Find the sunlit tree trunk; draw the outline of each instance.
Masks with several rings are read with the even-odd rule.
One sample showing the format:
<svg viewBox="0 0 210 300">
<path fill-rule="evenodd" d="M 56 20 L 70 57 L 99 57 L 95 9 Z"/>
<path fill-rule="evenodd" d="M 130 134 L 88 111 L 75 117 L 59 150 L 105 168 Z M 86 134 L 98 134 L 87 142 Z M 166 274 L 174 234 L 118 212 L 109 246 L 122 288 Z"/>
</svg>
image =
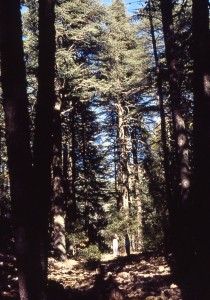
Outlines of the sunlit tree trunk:
<svg viewBox="0 0 210 300">
<path fill-rule="evenodd" d="M 37 251 L 37 241 L 35 237 L 38 221 L 34 212 L 34 203 L 32 181 L 32 160 L 30 146 L 29 116 L 27 108 L 28 104 L 26 90 L 26 79 L 22 39 L 20 1 L 16 0 L 11 0 L 4 1 L 0 0 L 0 19 L 1 63 L 1 77 L 3 93 L 6 131 L 6 139 L 8 155 L 8 164 L 9 170 L 13 220 L 14 224 L 15 244 L 18 272 L 20 300 L 42 300 L 41 280 L 42 276 L 40 260 Z"/>
<path fill-rule="evenodd" d="M 52 200 L 53 226 L 53 247 L 54 253 L 57 258 L 61 260 L 66 260 L 66 252 L 65 229 L 65 218 L 66 214 L 65 207 L 65 200 L 64 183 L 62 163 L 62 142 L 61 121 L 61 117 L 60 113 L 61 107 L 61 101 L 58 94 L 57 96 L 53 114 L 53 150 L 52 173 L 53 176 L 52 181 L 52 193 L 53 191 Z"/>
<path fill-rule="evenodd" d="M 134 174 L 134 195 L 135 207 L 137 208 L 136 213 L 137 221 L 139 225 L 138 224 L 137 235 L 137 239 L 138 239 L 137 243 L 135 242 L 138 246 L 138 250 L 141 250 L 143 236 L 142 235 L 142 199 L 140 182 L 139 173 L 138 157 L 137 148 L 137 144 L 136 129 L 135 127 L 132 131 L 131 135 L 132 143 L 132 149 Z"/>
<path fill-rule="evenodd" d="M 194 187 L 193 192 L 195 208 L 194 215 L 195 215 L 194 226 L 196 233 L 196 250 L 199 269 L 198 274 L 203 286 L 202 292 L 208 292 L 208 296 L 204 294 L 200 296 L 203 299 L 207 299 L 210 297 L 209 292 L 205 289 L 209 289 L 210 267 L 210 238 L 208 233 L 207 235 L 207 228 L 210 228 L 210 154 L 210 100 L 210 57 L 209 53 L 210 45 L 209 18 L 209 0 L 193 0 L 193 43 L 194 65 L 194 80 L 193 84 L 194 90 Z"/>
<path fill-rule="evenodd" d="M 117 170 L 118 194 L 118 209 L 123 208 L 126 214 L 129 214 L 129 188 L 128 177 L 129 179 L 128 172 L 128 159 L 127 142 L 126 137 L 127 139 L 126 132 L 123 117 L 124 112 L 121 100 L 118 100 L 117 106 L 118 122 L 118 130 L 117 151 L 118 149 L 117 156 L 118 165 Z"/>
<path fill-rule="evenodd" d="M 75 121 L 77 110 L 76 108 L 78 99 L 76 97 L 72 97 L 72 107 L 70 123 L 70 145 L 69 166 L 69 170 L 70 178 L 69 182 L 70 190 L 70 197 L 68 203 L 68 212 L 69 224 L 71 224 L 75 222 L 77 218 L 77 212 L 76 193 L 76 185 L 75 187 L 76 181 L 76 157 L 75 153 L 76 149 L 76 130 L 75 125 L 76 127 Z"/>
</svg>

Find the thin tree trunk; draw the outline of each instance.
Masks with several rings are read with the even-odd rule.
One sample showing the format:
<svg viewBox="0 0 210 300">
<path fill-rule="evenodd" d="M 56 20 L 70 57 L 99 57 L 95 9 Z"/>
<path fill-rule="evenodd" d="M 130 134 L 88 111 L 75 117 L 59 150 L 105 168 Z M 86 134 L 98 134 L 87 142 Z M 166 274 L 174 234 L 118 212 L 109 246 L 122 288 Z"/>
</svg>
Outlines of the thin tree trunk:
<svg viewBox="0 0 210 300">
<path fill-rule="evenodd" d="M 136 243 L 138 249 L 136 250 L 141 250 L 142 246 L 143 239 L 142 228 L 142 199 L 140 182 L 139 173 L 138 159 L 137 148 L 136 132 L 136 128 L 134 128 L 131 133 L 132 143 L 133 164 L 134 166 L 134 188 L 135 206 L 137 207 L 136 214 L 138 224 L 137 239 L 137 243 L 135 241 L 135 245 Z"/>
<path fill-rule="evenodd" d="M 118 198 L 118 190 L 117 175 L 117 160 L 118 162 L 117 157 L 117 143 L 115 139 L 114 144 L 114 171 L 115 185 L 114 183 L 115 189 L 115 193 L 117 196 Z M 117 202 L 117 208 L 118 206 L 118 200 Z"/>
<path fill-rule="evenodd" d="M 162 71 L 157 52 L 157 47 L 154 28 L 153 21 L 153 19 L 151 9 L 151 0 L 149 0 L 148 3 L 149 13 L 150 29 L 152 40 L 153 50 L 155 61 L 156 68 L 157 84 L 157 92 L 159 100 L 160 115 L 161 121 L 161 137 L 163 152 L 163 163 L 165 179 L 166 193 L 168 205 L 170 213 L 171 215 L 172 206 L 171 202 L 172 198 L 171 191 L 171 182 L 172 180 L 170 172 L 169 157 L 169 151 L 167 143 L 166 123 L 165 118 L 164 103 L 164 99 L 162 85 L 163 84 L 162 79 Z"/>
<path fill-rule="evenodd" d="M 69 147 L 70 149 L 69 142 L 70 141 L 65 140 L 62 146 L 63 146 L 63 168 L 64 188 L 64 192 L 66 200 L 66 204 L 65 202 L 66 208 L 66 225 L 67 231 L 72 230 L 70 229 L 73 221 L 74 224 L 72 209 L 72 194 L 71 190 L 72 180 L 71 159 L 70 153 Z M 76 216 L 74 216 L 74 217 L 76 221 Z"/>
<path fill-rule="evenodd" d="M 86 233 L 90 236 L 89 231 L 89 208 L 88 189 L 88 183 L 87 164 L 87 147 L 86 134 L 85 121 L 84 110 L 82 113 L 82 155 L 84 172 L 83 177 L 84 175 L 84 188 L 83 193 L 85 210 L 84 213 L 84 219 L 85 225 L 84 225 Z"/>
<path fill-rule="evenodd" d="M 65 201 L 64 182 L 62 164 L 62 132 L 60 111 L 61 107 L 61 101 L 57 95 L 53 116 L 53 151 L 52 174 L 53 175 L 52 182 L 52 193 L 53 191 L 52 200 L 53 226 L 53 248 L 55 256 L 60 260 L 65 260 L 66 258 L 65 222 L 65 214 L 66 216 L 65 207 Z"/>
<path fill-rule="evenodd" d="M 24 57 L 22 41 L 22 35 L 20 5 L 20 1 L 16 0 L 8 0 L 6 1 L 0 0 L 0 31 L 1 49 L 2 84 L 4 104 L 6 132 L 6 139 L 8 155 L 8 162 L 10 181 L 10 185 L 12 204 L 12 210 L 15 239 L 15 246 L 17 262 L 19 283 L 20 300 L 42 300 L 40 278 L 42 277 L 40 260 L 37 254 L 36 239 L 34 241 L 34 233 L 37 228 L 37 220 L 34 214 L 34 202 L 32 184 L 32 160 L 30 146 L 29 114 L 27 109 L 28 103 L 26 89 L 26 78 L 24 62 Z"/>
<path fill-rule="evenodd" d="M 118 158 L 117 156 L 118 162 L 118 166 L 117 170 L 118 170 L 117 176 L 118 180 L 118 194 L 119 192 L 118 208 L 119 210 L 122 206 L 128 216 L 129 212 L 129 198 L 128 177 L 128 157 L 126 149 L 127 144 L 126 143 L 126 136 L 124 123 L 123 118 L 123 109 L 121 101 L 122 100 L 118 100 L 117 108 L 118 114 L 118 142 L 117 140 L 118 148 Z"/>
<path fill-rule="evenodd" d="M 68 205 L 69 216 L 70 220 L 69 224 L 70 224 L 74 223 L 77 219 L 77 212 L 76 193 L 76 185 L 75 187 L 76 181 L 76 157 L 75 153 L 76 149 L 76 132 L 75 134 L 76 128 L 75 119 L 77 111 L 76 106 L 77 101 L 79 101 L 78 99 L 73 97 L 72 100 L 72 110 L 70 124 L 71 143 L 70 152 L 70 175 L 71 173 L 70 180 L 70 197 Z"/>
<path fill-rule="evenodd" d="M 210 100 L 210 58 L 209 54 L 210 44 L 209 21 L 209 0 L 193 0 L 193 43 L 194 65 L 194 138 L 194 186 L 193 193 L 195 205 L 195 210 L 194 212 L 196 225 L 194 226 L 196 233 L 196 250 L 199 268 L 198 273 L 203 285 L 203 292 L 209 289 L 210 267 L 210 241 L 209 234 L 207 234 L 207 228 L 210 228 L 210 154 Z M 200 298 L 205 299 L 210 298 L 209 291 L 208 292 L 208 296 L 203 294 Z"/>
</svg>

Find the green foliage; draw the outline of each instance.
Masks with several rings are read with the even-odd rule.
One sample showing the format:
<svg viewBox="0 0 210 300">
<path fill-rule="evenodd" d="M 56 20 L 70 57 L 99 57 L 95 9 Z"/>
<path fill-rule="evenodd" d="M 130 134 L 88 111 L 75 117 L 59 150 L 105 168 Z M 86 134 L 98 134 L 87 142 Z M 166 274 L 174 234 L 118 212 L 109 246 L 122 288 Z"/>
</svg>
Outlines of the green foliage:
<svg viewBox="0 0 210 300">
<path fill-rule="evenodd" d="M 144 201 L 144 205 L 143 210 L 144 210 L 143 217 L 143 235 L 144 239 L 143 244 L 143 251 L 154 250 L 159 250 L 163 247 L 164 237 L 163 222 L 162 217 L 157 211 L 154 207 L 154 203 L 152 198 L 151 197 L 147 197 L 146 201 Z M 167 218 L 167 216 L 164 217 Z"/>
<path fill-rule="evenodd" d="M 61 104 L 62 130 L 62 142 L 67 144 L 68 158 L 67 175 L 66 181 L 71 194 L 67 202 L 74 197 L 77 207 L 77 222 L 68 221 L 72 225 L 66 236 L 67 242 L 74 250 L 76 256 L 91 264 L 97 263 L 100 258 L 100 251 L 94 243 L 99 243 L 100 249 L 104 238 L 107 247 L 111 247 L 114 234 L 119 235 L 119 246 L 124 248 L 124 237 L 127 232 L 132 236 L 136 238 L 140 225 L 143 233 L 143 246 L 145 250 L 151 248 L 157 249 L 162 243 L 164 237 L 163 230 L 168 221 L 168 214 L 165 196 L 165 192 L 160 129 L 160 124 L 155 127 L 154 120 L 158 117 L 149 111 L 150 105 L 158 106 L 153 51 L 150 34 L 150 28 L 147 9 L 138 12 L 142 22 L 132 22 L 126 14 L 124 2 L 120 0 L 115 0 L 110 6 L 106 7 L 96 0 L 58 0 L 56 4 L 56 93 Z M 25 1 L 29 9 L 23 16 L 24 49 L 27 72 L 28 93 L 29 97 L 32 135 L 33 136 L 34 125 L 33 121 L 37 90 L 38 46 L 38 0 Z M 192 108 L 190 110 L 192 65 L 190 50 L 191 40 L 190 29 L 190 6 L 184 9 L 180 3 L 175 6 L 176 18 L 176 30 L 180 45 L 180 63 L 186 73 L 181 83 L 183 98 L 186 108 L 186 117 L 192 124 Z M 116 196 L 117 190 L 113 186 L 113 178 L 117 168 L 117 145 L 119 137 L 119 114 L 120 108 L 122 113 L 122 125 L 125 129 L 126 137 L 126 157 L 129 168 L 129 215 L 125 210 L 116 211 L 116 197 L 110 201 L 110 194 Z M 167 136 L 167 141 L 170 151 L 172 148 L 172 134 L 170 113 L 171 109 L 167 99 L 168 88 L 165 71 L 166 65 L 162 34 L 161 21 L 158 1 L 152 1 L 154 6 L 152 10 L 159 61 L 162 67 L 163 86 L 165 105 Z M 6 146 L 5 144 L 4 121 L 1 116 L 0 123 L 1 134 L 0 183 L 3 191 L 0 204 L 0 218 L 10 209 Z M 141 192 L 142 220 L 137 219 L 137 206 L 135 202 L 134 179 L 132 172 L 132 140 L 131 133 L 133 128 L 137 128 L 136 142 Z M 4 111 L 1 105 L 0 110 L 2 116 Z"/>
<path fill-rule="evenodd" d="M 56 36 L 57 42 L 56 61 L 57 75 L 58 79 L 62 84 L 65 82 L 65 88 L 64 93 L 66 94 L 71 90 L 71 95 L 83 100 L 89 100 L 94 91 L 95 81 L 95 75 L 93 70 L 95 59 L 95 55 L 100 47 L 99 38 L 101 34 L 101 24 L 100 22 L 104 11 L 104 7 L 96 1 L 87 1 L 75 0 L 73 1 L 62 1 L 62 3 L 56 7 Z"/>
<path fill-rule="evenodd" d="M 87 246 L 88 242 L 88 238 L 83 229 L 81 225 L 77 223 L 76 223 L 74 228 L 73 230 L 72 228 L 70 233 L 66 233 L 66 239 L 69 250 L 70 253 L 70 249 L 74 252 L 72 253 L 76 255 L 79 250 Z"/>
<path fill-rule="evenodd" d="M 77 253 L 77 258 L 80 259 L 84 260 L 84 266 L 91 269 L 97 267 L 100 262 L 101 257 L 101 253 L 98 246 L 96 245 L 91 245 L 93 244 L 89 245 L 89 246 L 79 250 L 78 255 Z"/>
<path fill-rule="evenodd" d="M 150 152 L 150 157 L 145 157 L 144 166 L 144 170 L 141 175 L 142 189 L 142 217 L 143 239 L 143 250 L 156 250 L 161 249 L 163 244 L 165 231 L 167 225 L 168 217 L 168 213 L 166 205 L 166 201 L 164 191 L 163 179 L 161 176 L 161 169 L 158 163 L 158 158 L 154 159 L 153 156 L 153 152 Z"/>
<path fill-rule="evenodd" d="M 140 36 L 138 36 L 138 28 L 134 23 L 133 25 L 125 13 L 125 4 L 121 1 L 114 1 L 112 5 L 107 8 L 107 12 L 104 17 L 105 29 L 104 28 L 102 48 L 98 58 L 100 62 L 98 65 L 98 77 L 100 80 L 98 83 L 98 89 L 104 99 L 110 101 L 116 100 L 118 97 L 122 101 L 124 100 L 132 102 L 137 95 L 142 93 L 143 82 L 148 63 L 146 45 Z"/>
<path fill-rule="evenodd" d="M 112 245 L 112 241 L 116 233 L 119 238 L 119 248 L 124 248 L 125 244 L 125 236 L 128 232 L 132 236 L 136 236 L 139 224 L 138 220 L 133 216 L 132 215 L 128 216 L 124 210 L 118 211 L 117 212 L 116 204 L 112 203 L 106 212 L 108 223 L 107 227 L 103 230 L 102 229 L 102 234 L 109 249 L 111 249 Z"/>
</svg>

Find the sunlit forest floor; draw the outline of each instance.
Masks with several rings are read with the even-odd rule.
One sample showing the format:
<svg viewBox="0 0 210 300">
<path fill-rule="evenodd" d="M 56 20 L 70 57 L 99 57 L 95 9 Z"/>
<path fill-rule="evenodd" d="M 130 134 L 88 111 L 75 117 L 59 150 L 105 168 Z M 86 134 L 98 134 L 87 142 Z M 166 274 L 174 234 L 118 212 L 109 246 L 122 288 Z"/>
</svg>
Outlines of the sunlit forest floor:
<svg viewBox="0 0 210 300">
<path fill-rule="evenodd" d="M 85 267 L 82 261 L 77 261 L 73 259 L 69 259 L 64 262 L 59 262 L 52 258 L 49 259 L 49 279 L 48 290 L 49 300 L 84 300 L 88 299 L 97 300 L 113 300 L 130 299 L 135 300 L 139 299 L 154 300 L 164 300 L 168 299 L 179 300 L 205 300 L 196 295 L 196 286 L 182 278 L 178 278 L 173 275 L 167 261 L 163 256 L 159 256 L 152 254 L 131 254 L 130 258 L 123 255 L 114 258 L 112 254 L 104 254 L 98 267 L 94 268 L 89 268 Z M 17 289 L 18 287 L 17 270 L 15 267 L 15 260 L 13 256 L 0 254 L 0 287 L 1 295 L 0 299 L 5 300 L 18 300 L 18 295 Z"/>
</svg>

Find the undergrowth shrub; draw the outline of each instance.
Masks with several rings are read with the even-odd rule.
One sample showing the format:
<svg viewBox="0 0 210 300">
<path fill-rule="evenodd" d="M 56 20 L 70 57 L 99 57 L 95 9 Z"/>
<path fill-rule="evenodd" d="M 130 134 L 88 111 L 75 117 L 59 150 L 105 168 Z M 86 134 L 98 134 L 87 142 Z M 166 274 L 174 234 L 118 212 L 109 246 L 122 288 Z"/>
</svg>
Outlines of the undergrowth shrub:
<svg viewBox="0 0 210 300">
<path fill-rule="evenodd" d="M 91 269 L 97 267 L 100 262 L 101 257 L 101 253 L 98 246 L 96 245 L 89 245 L 89 246 L 83 249 L 81 249 L 78 251 L 77 258 L 80 259 L 84 260 L 84 266 Z"/>
</svg>

